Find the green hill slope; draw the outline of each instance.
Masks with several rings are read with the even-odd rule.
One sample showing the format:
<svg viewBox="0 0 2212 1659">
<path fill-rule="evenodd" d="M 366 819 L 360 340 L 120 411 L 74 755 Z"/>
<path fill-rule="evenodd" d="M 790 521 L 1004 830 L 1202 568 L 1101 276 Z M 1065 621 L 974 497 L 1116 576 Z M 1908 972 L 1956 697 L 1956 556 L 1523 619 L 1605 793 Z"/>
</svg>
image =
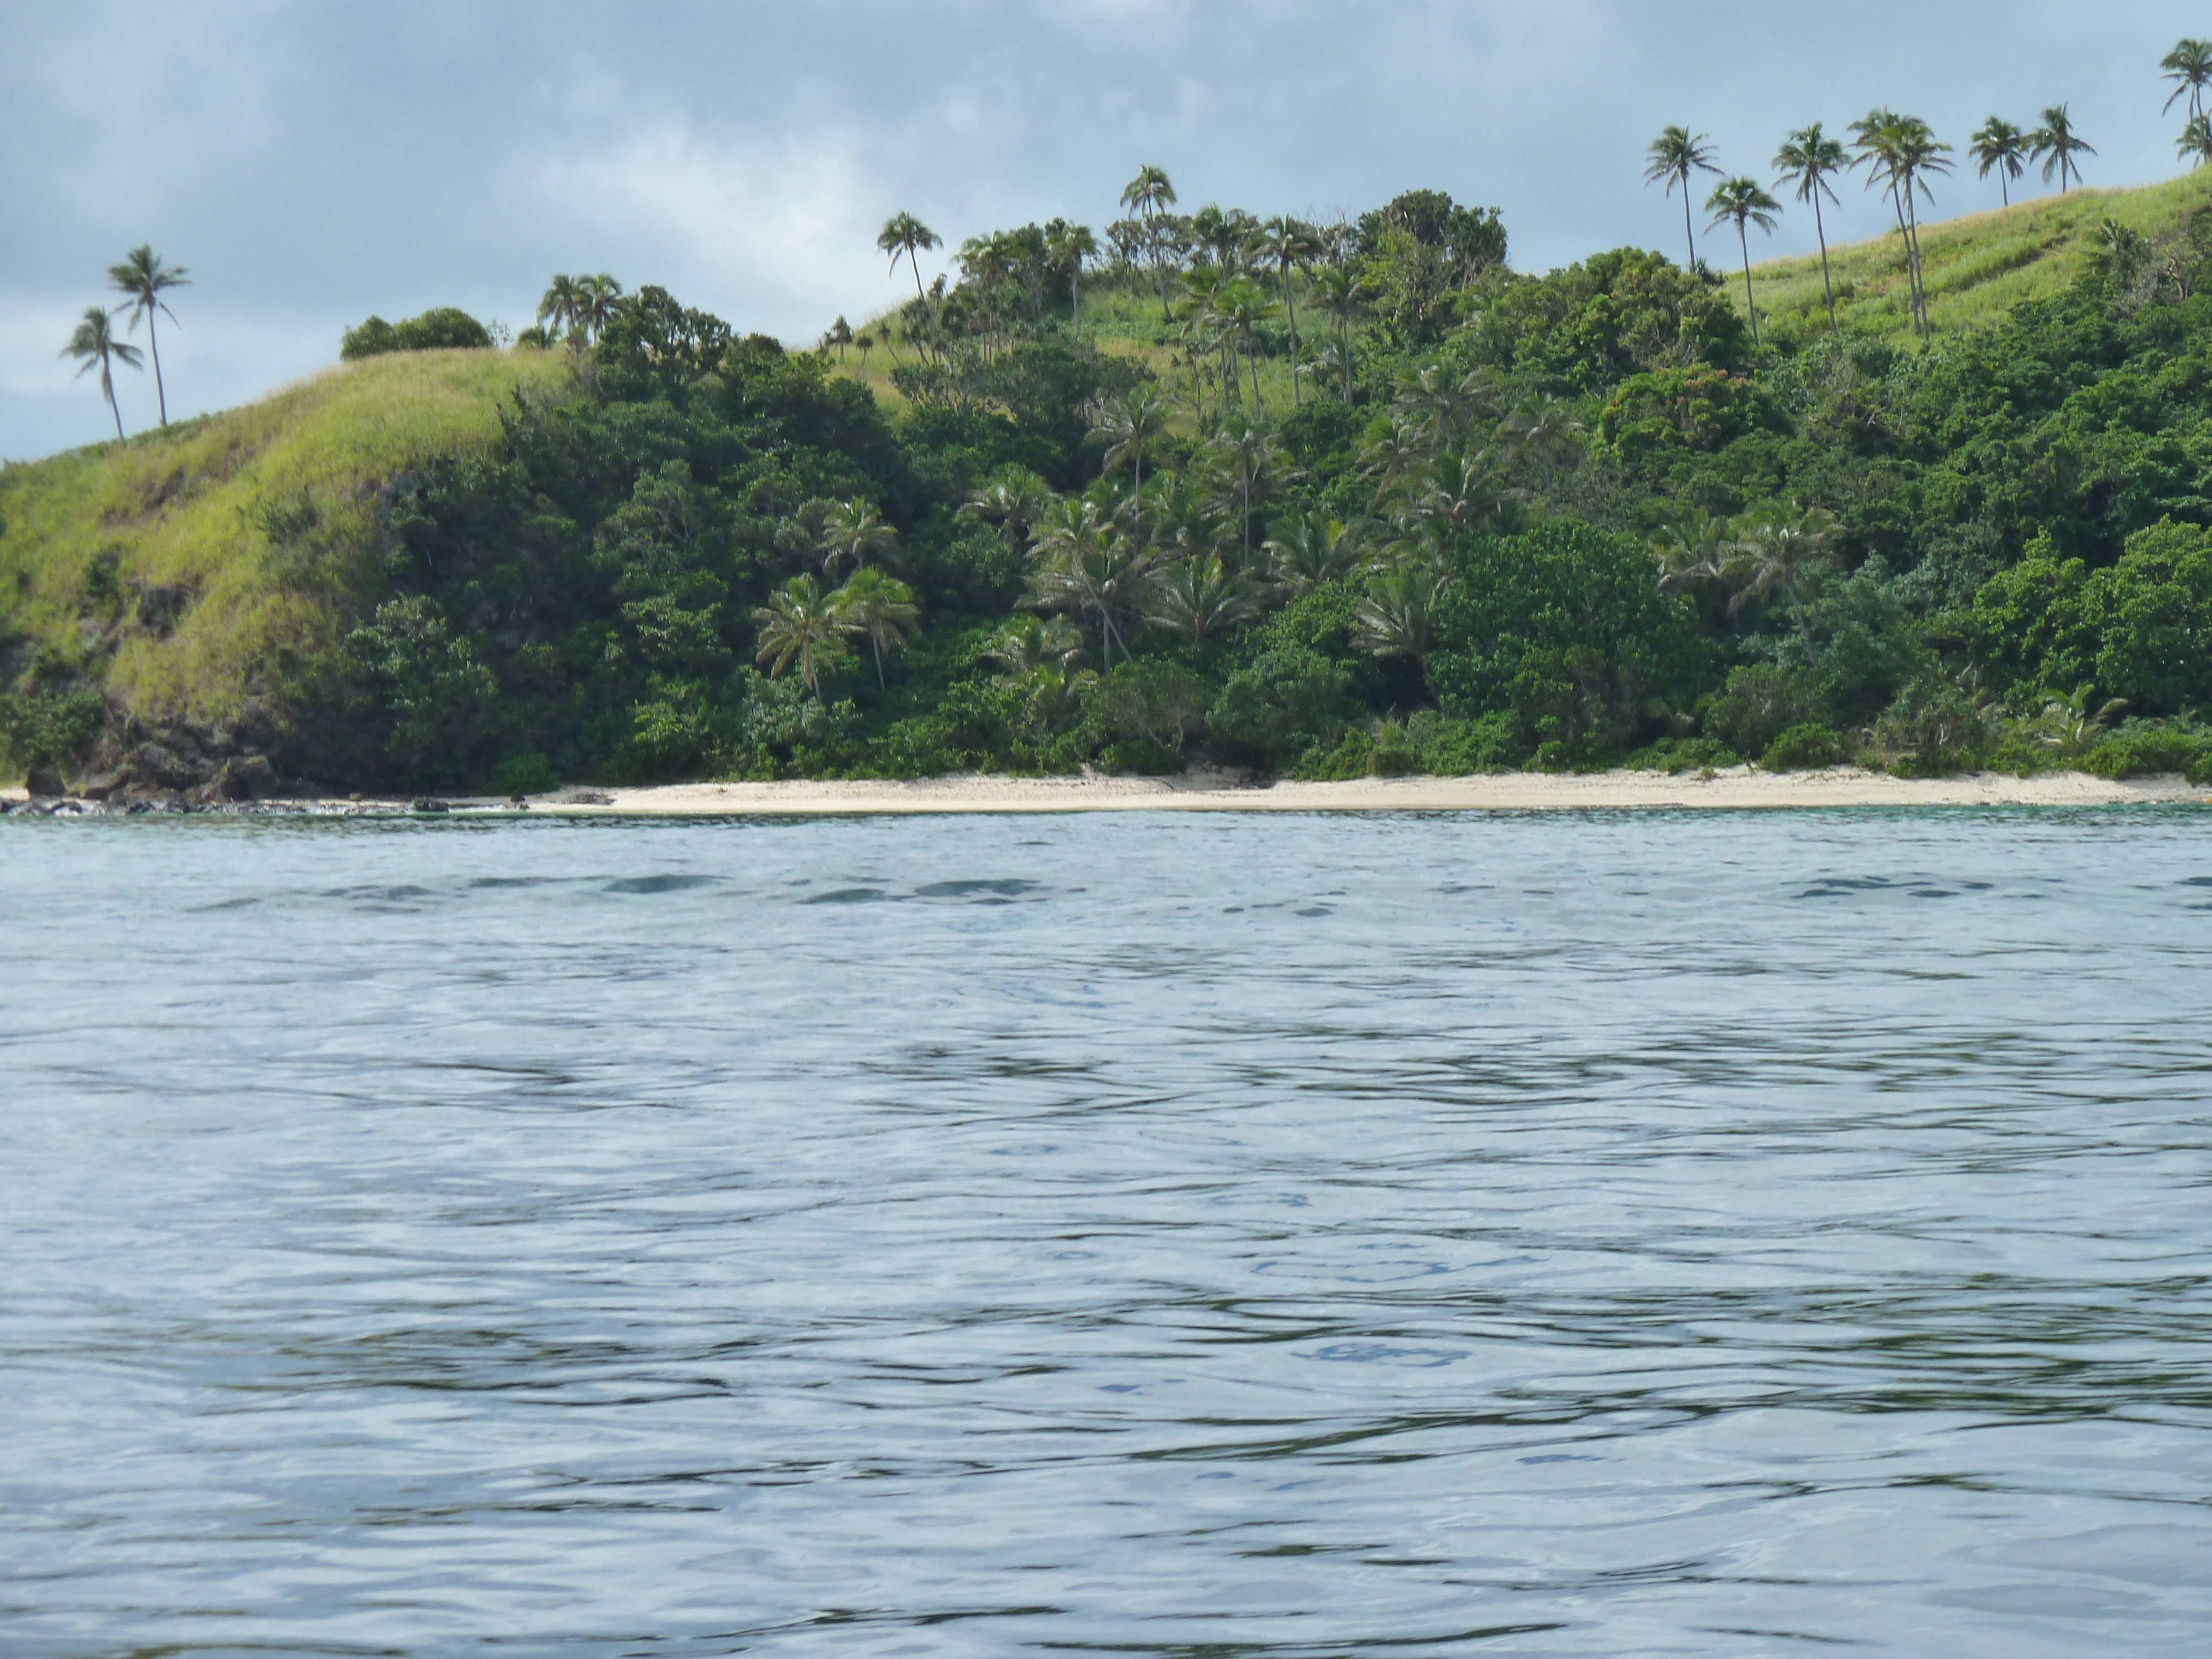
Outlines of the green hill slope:
<svg viewBox="0 0 2212 1659">
<path fill-rule="evenodd" d="M 2077 191 L 1920 227 L 1932 327 L 1952 332 L 2002 315 L 2014 304 L 2054 295 L 2082 275 L 2089 264 L 2098 228 L 2107 216 L 2156 243 L 2179 236 L 2188 218 L 2212 205 L 2212 169 L 2144 188 Z M 1902 237 L 1893 231 L 1887 236 L 1830 247 L 1839 319 L 1848 333 L 1907 338 L 1911 328 Z M 1753 266 L 1753 290 L 1763 331 L 1778 344 L 1790 344 L 1827 328 L 1820 258 L 1816 254 Z M 1740 269 L 1729 289 L 1741 308 L 1742 285 Z"/>
<path fill-rule="evenodd" d="M 429 456 L 484 448 L 499 434 L 498 405 L 518 388 L 535 396 L 560 396 L 574 380 L 570 363 L 558 353 L 474 351 L 399 352 L 333 369 L 243 407 L 0 471 L 0 646 L 11 682 L 28 671 L 70 672 L 105 684 L 112 704 L 147 721 L 225 721 L 289 662 L 329 645 L 341 611 L 331 600 L 367 582 L 379 490 Z"/>
</svg>

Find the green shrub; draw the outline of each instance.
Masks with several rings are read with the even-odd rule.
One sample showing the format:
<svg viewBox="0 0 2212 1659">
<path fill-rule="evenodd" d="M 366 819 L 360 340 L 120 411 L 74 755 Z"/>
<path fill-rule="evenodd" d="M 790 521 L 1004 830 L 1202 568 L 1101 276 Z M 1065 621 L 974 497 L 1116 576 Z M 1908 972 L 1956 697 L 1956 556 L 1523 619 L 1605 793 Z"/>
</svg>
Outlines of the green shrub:
<svg viewBox="0 0 2212 1659">
<path fill-rule="evenodd" d="M 507 757 L 494 770 L 491 781 L 492 793 L 514 796 L 548 793 L 559 788 L 562 780 L 550 760 L 544 754 L 533 750 Z"/>
<path fill-rule="evenodd" d="M 2097 745 L 2081 763 L 2086 769 L 2100 776 L 2117 780 L 2137 776 L 2179 774 L 2187 776 L 2212 763 L 2212 737 L 2172 727 L 2143 726 L 2124 730 Z"/>
<path fill-rule="evenodd" d="M 1808 723 L 1794 726 L 1778 735 L 1764 751 L 1759 763 L 1765 770 L 1776 773 L 1823 768 L 1837 764 L 1844 759 L 1845 751 L 1842 736 L 1823 724 Z"/>
<path fill-rule="evenodd" d="M 342 337 L 341 359 L 349 362 L 394 351 L 489 348 L 494 342 L 482 323 L 456 307 L 436 307 L 393 325 L 374 314 Z"/>
<path fill-rule="evenodd" d="M 1729 768 L 1741 763 L 1738 754 L 1716 738 L 1702 736 L 1687 738 L 1667 738 L 1625 758 L 1623 765 L 1632 769 L 1662 771 L 1674 775 L 1686 770 Z"/>
<path fill-rule="evenodd" d="M 1142 737 L 1114 743 L 1102 752 L 1099 763 L 1102 769 L 1118 775 L 1166 776 L 1182 772 L 1182 761 L 1158 743 Z"/>
<path fill-rule="evenodd" d="M 1698 711 L 1704 730 L 1740 754 L 1760 755 L 1784 732 L 1814 720 L 1818 700 L 1812 678 L 1801 670 L 1754 664 L 1733 669 L 1723 693 L 1700 700 Z"/>
<path fill-rule="evenodd" d="M 0 696 L 0 759 L 11 771 L 21 772 L 40 766 L 62 767 L 89 745 L 104 720 L 105 705 L 96 692 L 80 689 L 64 690 L 47 690 Z"/>
</svg>

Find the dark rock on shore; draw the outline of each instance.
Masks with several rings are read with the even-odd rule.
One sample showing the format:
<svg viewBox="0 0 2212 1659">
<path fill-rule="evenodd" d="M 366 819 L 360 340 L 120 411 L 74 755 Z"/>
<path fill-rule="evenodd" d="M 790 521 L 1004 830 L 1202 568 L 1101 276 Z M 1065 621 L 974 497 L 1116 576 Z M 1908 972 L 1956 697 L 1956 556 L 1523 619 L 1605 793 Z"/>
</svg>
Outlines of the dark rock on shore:
<svg viewBox="0 0 2212 1659">
<path fill-rule="evenodd" d="M 66 796 L 67 789 L 58 771 L 51 766 L 35 766 L 29 769 L 26 780 L 27 792 L 33 799 L 53 799 Z"/>
</svg>

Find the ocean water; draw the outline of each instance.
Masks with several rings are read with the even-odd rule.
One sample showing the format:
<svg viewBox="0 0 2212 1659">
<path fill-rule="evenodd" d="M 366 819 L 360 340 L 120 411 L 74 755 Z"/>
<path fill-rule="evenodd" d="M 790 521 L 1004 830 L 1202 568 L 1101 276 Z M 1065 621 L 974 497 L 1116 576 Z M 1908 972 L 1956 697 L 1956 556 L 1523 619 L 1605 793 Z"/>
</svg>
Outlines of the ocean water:
<svg viewBox="0 0 2212 1659">
<path fill-rule="evenodd" d="M 719 823 L 177 821 L 0 823 L 0 1650 L 10 1656 L 295 1655 L 2195 1655 L 2212 1642 L 2212 814 L 2174 810 L 1731 815 L 1017 817 Z"/>
</svg>

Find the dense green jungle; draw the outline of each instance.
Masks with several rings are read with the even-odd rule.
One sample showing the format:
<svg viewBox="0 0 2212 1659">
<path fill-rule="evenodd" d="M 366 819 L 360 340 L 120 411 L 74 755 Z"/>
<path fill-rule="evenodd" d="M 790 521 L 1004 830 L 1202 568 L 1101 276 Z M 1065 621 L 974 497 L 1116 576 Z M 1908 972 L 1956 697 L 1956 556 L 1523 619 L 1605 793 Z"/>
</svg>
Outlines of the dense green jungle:
<svg viewBox="0 0 2212 1659">
<path fill-rule="evenodd" d="M 227 752 L 224 788 L 534 793 L 565 782 L 1222 769 L 1309 779 L 1530 768 L 1876 765 L 1904 774 L 2057 766 L 2205 775 L 2212 753 L 2212 197 L 2191 180 L 2146 233 L 2105 213 L 2061 284 L 1954 328 L 1892 301 L 1752 323 L 1729 275 L 1626 248 L 1540 276 L 1514 271 L 1499 216 L 1421 190 L 1329 228 L 1214 207 L 1174 216 L 1172 185 L 1138 179 L 1132 213 L 1104 238 L 1055 220 L 967 241 L 953 271 L 856 331 L 842 320 L 808 349 L 744 334 L 657 287 L 557 278 L 536 328 L 503 349 L 451 323 L 362 325 L 337 376 L 357 403 L 404 370 L 474 397 L 481 429 L 439 428 L 399 465 L 254 471 L 222 415 L 0 473 L 7 762 L 145 791 L 197 781 Z M 192 504 L 223 492 L 222 550 L 163 554 Z M 909 219 L 886 227 L 884 252 L 911 261 L 935 239 Z M 1856 256 L 1894 273 L 1911 246 L 1896 236 Z M 116 498 L 68 530 L 68 495 Z"/>
</svg>

